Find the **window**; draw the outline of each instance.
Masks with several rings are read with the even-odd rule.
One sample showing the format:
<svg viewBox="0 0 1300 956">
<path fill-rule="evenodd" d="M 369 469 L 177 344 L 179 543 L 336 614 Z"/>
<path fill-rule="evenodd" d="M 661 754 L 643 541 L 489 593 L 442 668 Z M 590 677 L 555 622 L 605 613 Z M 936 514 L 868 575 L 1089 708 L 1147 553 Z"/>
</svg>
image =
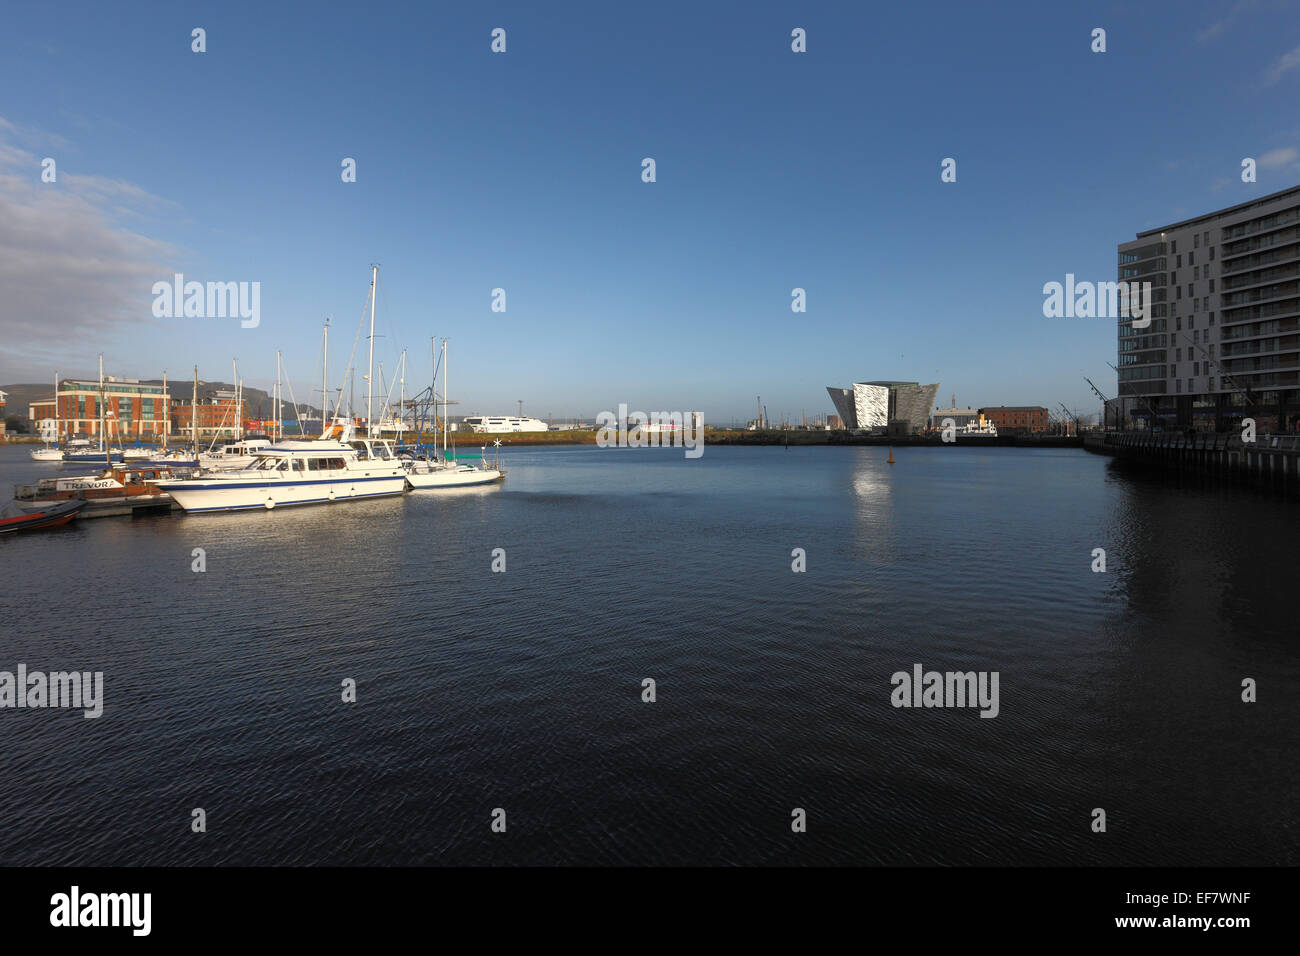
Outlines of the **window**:
<svg viewBox="0 0 1300 956">
<path fill-rule="evenodd" d="M 1215 258 L 1215 251 L 1214 247 L 1210 247 L 1209 252 L 1209 258 L 1212 262 Z"/>
<path fill-rule="evenodd" d="M 1200 311 L 1200 300 L 1194 300 L 1193 304 L 1193 308 L 1194 312 Z M 1191 322 L 1194 322 L 1194 319 L 1189 319 L 1189 328 Z"/>
<path fill-rule="evenodd" d="M 1187 294 L 1189 298 L 1194 296 L 1194 286 L 1192 283 L 1188 283 L 1187 288 Z"/>
<path fill-rule="evenodd" d="M 1215 316 L 1214 312 L 1210 312 L 1209 317 L 1209 325 L 1212 326 L 1215 324 Z"/>
<path fill-rule="evenodd" d="M 1176 385 L 1176 392 L 1181 393 L 1182 389 L 1182 379 L 1177 379 L 1175 383 Z"/>
<path fill-rule="evenodd" d="M 1169 272 L 1169 281 L 1168 279 L 1170 285 L 1177 285 L 1176 272 Z"/>
<path fill-rule="evenodd" d="M 320 470 L 322 460 L 314 458 L 312 459 L 308 459 L 307 464 L 307 471 L 315 471 Z"/>
<path fill-rule="evenodd" d="M 1210 377 L 1208 381 L 1209 382 L 1208 387 L 1211 392 L 1215 389 L 1215 377 Z"/>
<path fill-rule="evenodd" d="M 1194 234 L 1194 248 L 1199 248 L 1201 236 L 1198 234 Z"/>
<path fill-rule="evenodd" d="M 1182 320 L 1180 316 L 1176 320 L 1176 331 L 1182 330 Z"/>
<path fill-rule="evenodd" d="M 292 470 L 299 472 L 304 471 L 304 464 L 303 460 L 299 459 L 294 459 L 292 462 Z"/>
<path fill-rule="evenodd" d="M 1200 267 L 1194 267 L 1194 279 L 1200 279 Z"/>
<path fill-rule="evenodd" d="M 1188 377 L 1187 382 L 1187 390 L 1190 394 L 1194 389 L 1193 379 Z"/>
<path fill-rule="evenodd" d="M 1176 268 L 1181 268 L 1182 264 L 1182 255 L 1177 255 L 1176 258 Z"/>
<path fill-rule="evenodd" d="M 1200 362 L 1193 362 L 1193 376 L 1200 376 Z"/>
<path fill-rule="evenodd" d="M 1212 359 L 1215 353 L 1215 346 L 1212 342 L 1209 346 L 1209 354 Z"/>
<path fill-rule="evenodd" d="M 1178 285 L 1176 290 L 1178 299 L 1181 299 L 1183 295 L 1182 286 Z"/>
<path fill-rule="evenodd" d="M 1211 278 L 1209 281 L 1209 292 L 1214 293 L 1215 291 L 1215 280 Z"/>
<path fill-rule="evenodd" d="M 1203 233 L 1203 240 L 1205 245 L 1209 247 L 1210 241 L 1210 234 L 1208 230 Z"/>
</svg>

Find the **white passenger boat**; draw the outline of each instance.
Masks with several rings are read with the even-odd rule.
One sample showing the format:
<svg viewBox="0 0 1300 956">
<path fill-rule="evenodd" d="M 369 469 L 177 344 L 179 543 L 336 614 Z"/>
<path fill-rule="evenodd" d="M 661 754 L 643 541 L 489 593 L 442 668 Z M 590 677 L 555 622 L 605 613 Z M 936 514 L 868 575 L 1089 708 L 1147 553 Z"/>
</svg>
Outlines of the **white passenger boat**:
<svg viewBox="0 0 1300 956">
<path fill-rule="evenodd" d="M 546 432 L 548 428 L 547 424 L 539 419 L 514 416 L 471 416 L 463 419 L 463 426 L 472 432 L 481 433 Z"/>
<path fill-rule="evenodd" d="M 245 469 L 157 483 L 186 512 L 226 511 L 348 501 L 402 494 L 406 488 L 406 471 L 387 441 L 378 439 L 355 439 L 350 424 L 335 423 L 320 440 L 278 442 L 257 451 Z"/>
</svg>

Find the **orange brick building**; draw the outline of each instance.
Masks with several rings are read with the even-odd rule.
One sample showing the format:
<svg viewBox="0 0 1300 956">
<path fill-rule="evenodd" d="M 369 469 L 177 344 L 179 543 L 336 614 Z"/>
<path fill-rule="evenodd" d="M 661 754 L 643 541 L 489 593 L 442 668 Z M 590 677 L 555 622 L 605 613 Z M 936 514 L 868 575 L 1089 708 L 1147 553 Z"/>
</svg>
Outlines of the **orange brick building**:
<svg viewBox="0 0 1300 956">
<path fill-rule="evenodd" d="M 172 434 L 182 440 L 192 435 L 192 422 L 197 418 L 197 431 L 199 439 L 224 438 L 237 439 L 243 425 L 244 403 L 225 398 L 210 398 L 195 406 L 186 403 L 176 402 L 171 405 Z"/>
<path fill-rule="evenodd" d="M 1049 426 L 1049 416 L 1047 408 L 1039 406 L 998 406 L 979 408 L 977 412 L 993 423 L 999 434 L 1038 434 L 1046 432 Z"/>
<path fill-rule="evenodd" d="M 29 402 L 29 417 L 38 428 L 60 439 L 82 436 L 98 436 L 100 428 L 100 398 L 102 393 L 104 427 L 108 441 L 154 439 L 164 434 L 167 428 L 170 400 L 160 385 L 145 384 L 133 379 L 107 377 L 102 386 L 96 381 L 63 380 L 58 383 L 57 398 Z"/>
</svg>

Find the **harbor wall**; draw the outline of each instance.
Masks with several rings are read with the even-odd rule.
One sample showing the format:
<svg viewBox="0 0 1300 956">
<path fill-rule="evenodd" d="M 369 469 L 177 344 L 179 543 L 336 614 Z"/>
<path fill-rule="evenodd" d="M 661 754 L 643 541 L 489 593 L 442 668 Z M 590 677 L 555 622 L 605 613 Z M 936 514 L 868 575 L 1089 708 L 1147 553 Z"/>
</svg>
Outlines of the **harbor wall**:
<svg viewBox="0 0 1300 956">
<path fill-rule="evenodd" d="M 1243 442 L 1238 433 L 1184 433 L 1139 431 L 1135 432 L 1096 432 L 1085 435 L 1084 446 L 1087 450 L 1150 466 L 1201 474 L 1273 488 L 1292 496 L 1300 496 L 1300 435 L 1260 435 L 1255 442 Z"/>
</svg>

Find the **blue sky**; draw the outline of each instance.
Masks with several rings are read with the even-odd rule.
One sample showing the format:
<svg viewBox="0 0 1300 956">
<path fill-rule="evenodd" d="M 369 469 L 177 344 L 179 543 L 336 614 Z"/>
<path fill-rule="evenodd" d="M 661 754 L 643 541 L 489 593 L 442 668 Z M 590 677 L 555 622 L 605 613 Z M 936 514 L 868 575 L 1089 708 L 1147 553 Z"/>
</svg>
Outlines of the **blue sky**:
<svg viewBox="0 0 1300 956">
<path fill-rule="evenodd" d="M 0 44 L 0 252 L 0 383 L 91 373 L 100 350 L 110 371 L 125 375 L 228 378 L 234 356 L 247 383 L 267 388 L 281 348 L 299 400 L 319 394 L 321 320 L 332 313 L 330 385 L 339 385 L 366 298 L 370 262 L 381 263 L 377 353 L 390 379 L 398 350 L 409 347 L 412 388 L 428 384 L 430 336 L 450 338 L 453 397 L 468 411 L 586 416 L 617 407 L 702 410 L 712 423 L 751 417 L 759 393 L 772 416 L 833 412 L 823 386 L 880 378 L 941 382 L 941 403 L 1096 406 L 1082 375 L 1114 392 L 1115 324 L 1107 319 L 1044 319 L 1044 282 L 1115 278 L 1115 246 L 1139 231 L 1300 183 L 1300 19 L 1293 3 L 1107 4 L 423 4 L 81 3 L 10 6 Z M 232 319 L 154 319 L 150 286 L 176 270 L 195 280 L 261 282 L 261 326 L 248 330 Z M 60 181 L 41 184 L 39 160 L 55 157 Z M 1240 182 L 1240 161 L 1259 159 L 1258 183 Z M 792 28 L 807 30 L 807 54 L 790 52 Z M 807 290 L 807 313 L 791 313 L 791 288 Z M 957 159 L 957 183 L 939 181 L 943 158 Z M 507 53 L 490 52 L 492 28 L 507 30 Z M 1092 28 L 1107 30 L 1107 52 L 1090 52 Z M 341 182 L 342 158 L 356 158 L 357 183 Z M 641 159 L 656 159 L 657 183 L 641 182 Z M 191 52 L 192 28 L 206 29 L 207 53 Z M 506 289 L 507 312 L 489 310 L 494 287 Z"/>
</svg>

